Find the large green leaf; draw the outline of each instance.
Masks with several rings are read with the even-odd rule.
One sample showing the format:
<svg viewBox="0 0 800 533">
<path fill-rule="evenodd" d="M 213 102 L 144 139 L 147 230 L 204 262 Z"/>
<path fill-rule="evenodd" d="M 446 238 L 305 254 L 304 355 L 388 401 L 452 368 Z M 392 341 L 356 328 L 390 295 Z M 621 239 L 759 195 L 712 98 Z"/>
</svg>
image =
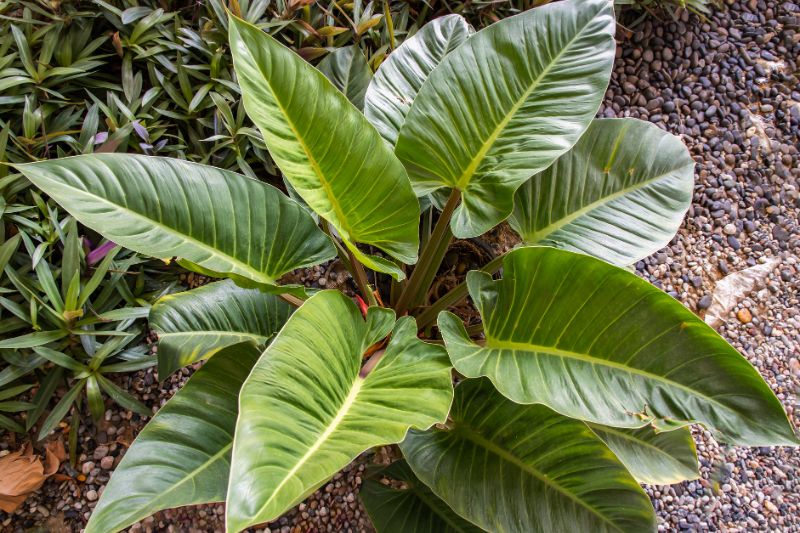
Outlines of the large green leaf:
<svg viewBox="0 0 800 533">
<path fill-rule="evenodd" d="M 242 389 L 228 494 L 227 525 L 230 531 L 238 531 L 250 525 L 274 519 L 298 502 L 364 451 L 374 446 L 402 441 L 409 427 L 425 428 L 445 420 L 452 397 L 451 369 L 444 348 L 419 341 L 414 318 L 406 317 L 397 321 L 391 340 L 377 365 L 364 376 L 361 367 L 362 356 L 369 347 L 389 334 L 394 324 L 394 312 L 372 306 L 365 322 L 355 304 L 338 291 L 323 291 L 311 297 L 290 318 L 259 360 Z"/>
<path fill-rule="evenodd" d="M 225 348 L 196 372 L 176 395 L 166 403 L 140 433 L 115 470 L 87 524 L 86 533 L 109 533 L 120 530 L 162 509 L 194 504 L 224 501 L 230 463 L 230 458 L 237 412 L 237 401 L 240 388 L 261 352 L 252 344 L 245 343 Z"/>
<path fill-rule="evenodd" d="M 521 406 L 505 399 L 488 380 L 467 380 L 457 387 L 447 430 L 411 431 L 400 447 L 414 473 L 456 512 L 485 529 L 494 532 L 546 533 L 562 531 L 589 532 L 651 531 L 655 529 L 655 515 L 648 497 L 608 447 L 582 422 L 562 416 L 542 405 Z"/>
<path fill-rule="evenodd" d="M 377 71 L 366 92 L 364 111 L 366 116 L 386 141 L 393 147 L 396 143 L 398 134 L 417 94 L 425 81 L 446 55 L 461 44 L 475 31 L 462 16 L 453 14 L 437 18 L 423 26 L 420 30 L 389 55 Z"/>
<path fill-rule="evenodd" d="M 244 104 L 249 116 L 262 132 L 269 152 L 289 182 L 312 209 L 334 226 L 343 239 L 376 246 L 405 263 L 415 263 L 417 256 L 419 240 L 418 234 L 419 206 L 404 168 L 370 123 L 323 74 L 263 31 L 235 17 L 230 17 L 229 35 L 236 74 L 242 90 Z"/>
<path fill-rule="evenodd" d="M 684 215 L 691 203 L 694 178 L 694 161 L 680 139 L 645 121 L 633 119 L 602 119 L 594 121 L 575 146 L 552 165 L 519 188 L 515 196 L 515 207 L 510 223 L 527 244 L 547 244 L 585 253 L 621 266 L 631 264 L 650 255 L 669 243 L 681 224 Z"/>
<path fill-rule="evenodd" d="M 293 307 L 274 295 L 264 293 L 256 289 L 246 289 L 238 287 L 231 281 L 220 281 L 189 291 L 168 295 L 160 299 L 150 310 L 149 324 L 158 335 L 159 379 L 164 379 L 174 371 L 194 362 L 210 357 L 223 348 L 243 342 L 251 342 L 258 346 L 265 346 L 269 339 L 278 332 L 293 311 Z"/>
<path fill-rule="evenodd" d="M 454 367 L 467 377 L 488 376 L 505 396 L 519 403 L 542 403 L 565 415 L 609 426 L 635 428 L 651 423 L 674 426 L 696 421 L 712 428 L 723 441 L 746 445 L 793 445 L 798 443 L 781 405 L 757 371 L 710 327 L 671 297 L 630 272 L 585 255 L 544 247 L 527 247 L 510 252 L 504 260 L 504 278 L 496 282 L 483 272 L 468 273 L 469 291 L 484 321 L 485 342 L 478 344 L 470 340 L 462 323 L 451 313 L 440 314 L 439 325 Z"/>
<path fill-rule="evenodd" d="M 451 509 L 414 475 L 406 461 L 400 460 L 376 472 L 374 477 L 365 480 L 358 494 L 377 533 L 482 533 L 484 530 L 462 518 Z M 385 476 L 396 482 L 402 482 L 402 487 L 385 485 L 374 478 L 378 476 Z"/>
<path fill-rule="evenodd" d="M 318 68 L 347 98 L 354 106 L 360 110 L 364 108 L 365 93 L 372 77 L 372 72 L 366 58 L 360 48 L 356 44 L 346 47 L 338 48 L 331 52 L 319 63 Z"/>
<path fill-rule="evenodd" d="M 617 428 L 589 423 L 590 428 L 604 441 L 637 480 L 641 483 L 664 485 L 677 483 L 687 480 L 700 478 L 695 445 L 689 427 L 684 427 L 671 431 L 657 432 L 649 427 L 635 429 Z"/>
<path fill-rule="evenodd" d="M 441 188 L 461 190 L 463 200 L 452 221 L 453 235 L 461 238 L 479 236 L 512 213 L 514 192 L 526 180 L 549 166 L 575 143 L 588 126 L 598 109 L 607 86 L 614 58 L 615 19 L 611 0 L 565 0 L 534 9 L 498 22 L 479 32 L 446 56 L 420 89 L 398 137 L 396 153 L 406 166 L 417 195 L 423 195 Z"/>
<path fill-rule="evenodd" d="M 204 270 L 229 275 L 260 284 L 273 285 L 280 276 L 294 269 L 317 264 L 335 256 L 333 245 L 300 205 L 272 186 L 225 170 L 170 158 L 105 153 L 72 157 L 21 165 L 15 167 L 85 225 L 120 245 L 146 255 L 168 260 L 174 257 L 182 258 Z"/>
</svg>

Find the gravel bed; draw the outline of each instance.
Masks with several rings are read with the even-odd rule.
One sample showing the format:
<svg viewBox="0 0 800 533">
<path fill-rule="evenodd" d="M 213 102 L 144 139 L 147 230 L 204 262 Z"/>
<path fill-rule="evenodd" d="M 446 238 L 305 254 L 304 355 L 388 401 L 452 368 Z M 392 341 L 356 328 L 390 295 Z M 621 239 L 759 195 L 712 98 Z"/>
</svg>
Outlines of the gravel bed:
<svg viewBox="0 0 800 533">
<path fill-rule="evenodd" d="M 719 331 L 758 368 L 783 403 L 796 427 L 800 427 L 796 411 L 800 372 L 800 228 L 798 224 L 800 169 L 800 88 L 798 66 L 800 55 L 800 4 L 791 1 L 751 0 L 728 3 L 727 9 L 704 21 L 684 13 L 676 20 L 648 20 L 635 27 L 618 49 L 616 66 L 600 117 L 640 117 L 683 137 L 697 163 L 694 203 L 684 224 L 670 246 L 635 266 L 640 274 L 701 315 L 710 304 L 715 282 L 725 275 L 776 257 L 781 261 L 763 285 L 745 297 Z M 739 448 L 718 444 L 703 428 L 695 428 L 702 478 L 675 486 L 646 486 L 659 516 L 659 531 L 800 531 L 800 450 L 788 448 Z M 11 517 L 0 512 L 0 531 L 79 531 L 126 447 L 145 421 L 111 406 L 101 427 L 81 427 L 81 451 L 77 472 L 64 463 L 60 472 L 71 479 L 49 481 Z M 356 496 L 368 457 L 361 457 L 305 502 L 262 531 L 287 533 L 372 531 Z M 131 531 L 211 532 L 224 530 L 224 506 L 210 505 L 162 512 L 132 527 Z M 151 370 L 124 378 L 121 383 L 149 405 L 161 405 L 193 371 L 187 368 L 160 386 Z M 298 281 L 324 279 L 328 286 L 343 286 L 344 273 L 317 267 L 298 277 Z M 16 442 L 0 441 L 0 450 L 16 449 Z"/>
<path fill-rule="evenodd" d="M 800 57 L 800 3 L 754 0 L 730 3 L 728 10 L 703 23 L 688 15 L 667 24 L 643 23 L 620 49 L 610 89 L 600 116 L 631 116 L 651 121 L 682 137 L 698 164 L 693 205 L 681 230 L 669 247 L 636 265 L 639 273 L 701 315 L 710 304 L 715 281 L 728 274 L 776 257 L 781 261 L 764 285 L 743 299 L 719 331 L 754 364 L 785 406 L 796 428 L 800 426 L 797 410 L 797 393 L 800 382 L 800 309 L 798 301 L 800 258 L 800 230 L 798 222 L 800 87 L 797 62 Z M 789 448 L 740 448 L 718 444 L 703 428 L 695 428 L 702 479 L 678 485 L 646 488 L 658 513 L 660 531 L 800 531 L 800 485 L 800 450 Z"/>
</svg>

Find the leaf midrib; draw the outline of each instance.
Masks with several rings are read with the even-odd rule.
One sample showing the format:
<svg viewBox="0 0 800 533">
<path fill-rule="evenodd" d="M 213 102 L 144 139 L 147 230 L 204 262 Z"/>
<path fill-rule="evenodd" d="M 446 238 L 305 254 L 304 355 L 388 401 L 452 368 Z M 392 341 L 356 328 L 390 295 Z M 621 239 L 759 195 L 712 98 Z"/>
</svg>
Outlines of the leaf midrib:
<svg viewBox="0 0 800 533">
<path fill-rule="evenodd" d="M 535 467 L 525 462 L 497 444 L 481 435 L 478 431 L 460 421 L 452 431 L 456 431 L 458 435 L 498 456 L 502 460 L 508 462 L 536 478 L 542 483 L 567 497 L 581 506 L 585 508 L 615 529 L 620 531 L 624 531 L 610 519 L 586 502 L 582 500 L 576 495 L 564 488 Z"/>
<path fill-rule="evenodd" d="M 537 352 L 558 357 L 579 360 L 594 365 L 604 366 L 657 381 L 680 389 L 690 394 L 707 400 L 730 412 L 734 412 L 737 416 L 741 416 L 726 405 L 713 398 L 687 386 L 664 377 L 638 368 L 627 366 L 618 362 L 600 358 L 592 355 L 560 349 L 555 347 L 526 343 L 499 340 L 491 338 L 487 335 L 486 342 L 484 349 L 493 349 L 517 351 Z"/>
<path fill-rule="evenodd" d="M 265 82 L 265 85 L 269 90 L 276 105 L 285 119 L 286 123 L 292 131 L 298 143 L 308 159 L 309 163 L 318 179 L 324 191 L 337 218 L 337 230 L 349 237 L 352 233 L 346 222 L 346 217 L 333 192 L 332 187 L 324 175 L 320 166 L 310 149 L 299 132 L 294 122 L 279 98 L 274 88 L 270 78 L 256 61 L 252 62 L 257 65 L 258 70 Z M 318 73 L 326 82 L 331 83 L 318 71 L 312 67 L 310 68 Z M 268 39 L 275 39 L 267 35 Z M 260 32 L 257 28 L 252 27 Z"/>
<path fill-rule="evenodd" d="M 157 332 L 159 340 L 160 339 L 172 337 L 189 336 L 191 337 L 200 336 L 239 337 L 247 337 L 253 339 L 253 340 L 264 341 L 268 340 L 271 336 L 265 336 L 252 333 L 240 332 L 229 330 L 203 330 L 201 331 L 188 331 L 163 333 Z"/>
<path fill-rule="evenodd" d="M 334 417 L 330 422 L 326 428 L 304 454 L 286 474 L 280 482 L 273 490 L 269 498 L 264 502 L 253 516 L 258 517 L 264 512 L 276 497 L 280 494 L 283 487 L 311 458 L 333 434 L 341 424 L 345 417 L 356 402 L 358 395 L 366 380 L 357 376 L 348 394 Z"/>
<path fill-rule="evenodd" d="M 161 222 L 132 210 L 127 206 L 112 202 L 101 197 L 63 182 L 57 183 L 47 178 L 38 176 L 33 179 L 51 181 L 56 185 L 72 191 L 78 196 L 88 197 L 97 202 L 123 212 L 132 218 L 140 220 L 152 225 L 165 232 L 171 234 L 188 243 L 210 252 L 212 256 L 216 257 L 228 262 L 233 266 L 238 266 L 242 272 L 249 274 L 252 280 L 271 285 L 275 285 L 275 280 L 264 273 L 230 255 L 222 253 L 216 248 L 167 226 Z M 232 272 L 238 275 L 239 272 Z"/>
<path fill-rule="evenodd" d="M 579 218 L 594 210 L 599 208 L 635 191 L 645 188 L 663 179 L 670 177 L 682 167 L 677 167 L 654 177 L 619 190 L 607 196 L 602 197 L 598 199 L 546 226 L 523 236 L 526 243 L 531 244 L 540 243 L 543 239 Z"/>
<path fill-rule="evenodd" d="M 588 26 L 590 26 L 602 9 L 600 9 L 589 18 L 586 23 L 553 58 L 542 71 L 531 83 L 505 115 L 482 145 L 480 149 L 472 159 L 467 167 L 456 181 L 455 187 L 464 192 L 475 173 L 487 154 L 516 113 L 548 74 L 553 67 L 581 36 Z"/>
</svg>

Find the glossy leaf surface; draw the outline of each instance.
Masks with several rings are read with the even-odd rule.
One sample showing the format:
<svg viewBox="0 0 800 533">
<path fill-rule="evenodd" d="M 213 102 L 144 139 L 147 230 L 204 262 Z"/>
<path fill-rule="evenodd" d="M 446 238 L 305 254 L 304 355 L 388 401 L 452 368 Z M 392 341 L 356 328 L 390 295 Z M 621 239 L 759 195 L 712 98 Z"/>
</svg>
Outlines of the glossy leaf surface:
<svg viewBox="0 0 800 533">
<path fill-rule="evenodd" d="M 680 139 L 645 121 L 634 119 L 600 119 L 594 121 L 575 146 L 547 169 L 522 185 L 515 195 L 515 207 L 510 223 L 527 244 L 543 244 L 582 252 L 620 266 L 632 264 L 652 254 L 669 243 L 677 231 L 691 202 L 694 180 L 694 161 Z"/>
<path fill-rule="evenodd" d="M 71 157 L 16 166 L 16 168 L 81 222 L 115 243 L 143 254 L 165 260 L 175 257 L 187 260 L 205 270 L 238 277 L 258 284 L 273 285 L 281 275 L 300 267 L 314 265 L 334 257 L 335 251 L 328 237 L 318 229 L 312 218 L 299 205 L 274 187 L 229 171 L 170 158 L 105 153 Z"/>
<path fill-rule="evenodd" d="M 243 342 L 250 342 L 262 347 L 279 331 L 292 312 L 293 307 L 276 296 L 253 289 L 240 288 L 230 281 L 219 281 L 188 291 L 168 295 L 158 300 L 150 310 L 149 321 L 151 327 L 158 335 L 159 378 L 163 380 L 176 370 L 194 362 L 210 357 L 223 348 Z"/>
<path fill-rule="evenodd" d="M 396 482 L 402 482 L 402 487 L 387 486 L 374 478 L 366 479 L 360 488 L 359 495 L 372 523 L 378 533 L 480 533 L 484 530 L 462 518 L 451 509 L 423 483 L 417 478 L 404 460 L 399 460 L 375 473 L 387 477 Z"/>
<path fill-rule="evenodd" d="M 453 235 L 462 238 L 478 236 L 503 220 L 512 212 L 514 192 L 522 183 L 551 164 L 574 144 L 589 125 L 598 109 L 607 86 L 614 58 L 615 21 L 612 2 L 608 0 L 567 0 L 539 7 L 500 21 L 477 33 L 448 55 L 432 73 L 420 90 L 399 134 L 396 152 L 407 168 L 416 192 L 420 196 L 441 188 L 461 190 L 463 200 L 452 221 Z"/>
<path fill-rule="evenodd" d="M 239 389 L 261 352 L 253 344 L 241 344 L 226 348 L 201 367 L 175 395 L 156 414 L 137 437 L 114 472 L 90 518 L 85 533 L 108 533 L 121 530 L 159 510 L 193 504 L 219 502 L 225 499 L 233 436 L 238 408 L 237 404 Z"/>
<path fill-rule="evenodd" d="M 227 528 L 234 531 L 276 518 L 301 500 L 365 450 L 373 446 L 398 442 L 403 439 L 409 427 L 426 428 L 445 419 L 452 398 L 451 367 L 442 347 L 424 343 L 418 339 L 413 318 L 407 317 L 394 324 L 394 312 L 372 306 L 365 321 L 354 303 L 338 291 L 323 291 L 313 296 L 293 314 L 259 360 L 242 389 L 240 400 L 240 416 L 237 424 L 227 508 Z M 368 348 L 391 332 L 394 325 L 392 338 L 377 365 L 364 377 L 361 371 L 362 356 Z"/>
<path fill-rule="evenodd" d="M 582 422 L 562 416 L 542 405 L 521 406 L 505 399 L 488 380 L 468 380 L 457 387 L 448 430 L 411 431 L 400 447 L 414 473 L 455 511 L 485 529 L 494 532 L 547 533 L 555 531 L 632 532 L 652 531 L 655 527 L 655 515 L 648 497 L 607 446 Z"/>
<path fill-rule="evenodd" d="M 384 139 L 393 147 L 396 143 L 398 134 L 417 94 L 430 73 L 437 67 L 447 54 L 464 42 L 474 31 L 465 19 L 459 15 L 452 14 L 437 18 L 426 24 L 422 28 L 388 56 L 378 69 L 366 92 L 364 111 L 366 116 Z"/>
<path fill-rule="evenodd" d="M 365 94 L 372 78 L 372 72 L 365 56 L 357 45 L 353 45 L 345 47 L 338 48 L 331 52 L 319 63 L 318 68 L 347 98 L 354 106 L 360 110 L 364 109 Z"/>
<path fill-rule="evenodd" d="M 618 428 L 589 424 L 590 428 L 604 441 L 637 480 L 641 483 L 664 485 L 700 478 L 695 445 L 689 427 L 684 427 L 673 431 L 657 432 L 649 427 L 634 429 Z"/>
<path fill-rule="evenodd" d="M 344 240 L 373 245 L 406 263 L 414 263 L 417 258 L 419 206 L 404 168 L 370 123 L 323 74 L 263 31 L 239 19 L 231 17 L 229 35 L 236 73 L 242 90 L 244 104 L 249 116 L 262 132 L 269 152 L 289 182 L 312 209 L 333 225 Z"/>
<path fill-rule="evenodd" d="M 745 445 L 790 445 L 798 443 L 782 406 L 758 372 L 712 329 L 671 297 L 630 272 L 585 255 L 544 247 L 527 247 L 510 252 L 504 260 L 504 278 L 495 282 L 486 273 L 470 272 L 468 278 L 469 291 L 483 319 L 486 339 L 482 346 L 469 339 L 461 322 L 451 313 L 440 314 L 439 325 L 456 370 L 469 377 L 488 376 L 504 395 L 519 403 L 542 403 L 565 415 L 605 425 L 634 428 L 651 422 L 678 426 L 697 421 L 713 429 L 721 441 Z"/>
</svg>

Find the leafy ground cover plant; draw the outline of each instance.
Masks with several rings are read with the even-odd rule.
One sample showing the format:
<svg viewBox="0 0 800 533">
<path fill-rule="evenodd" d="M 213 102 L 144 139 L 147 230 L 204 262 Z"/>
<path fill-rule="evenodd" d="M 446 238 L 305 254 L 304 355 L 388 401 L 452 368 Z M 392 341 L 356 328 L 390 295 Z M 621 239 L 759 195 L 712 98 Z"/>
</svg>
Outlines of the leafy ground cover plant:
<svg viewBox="0 0 800 533">
<path fill-rule="evenodd" d="M 694 164 L 680 140 L 643 121 L 594 119 L 608 81 L 614 57 L 614 15 L 611 0 L 564 1 L 517 14 L 476 33 L 457 15 L 436 19 L 387 57 L 365 91 L 339 90 L 319 71 L 257 27 L 233 16 L 229 20 L 230 44 L 244 105 L 292 190 L 293 198 L 266 184 L 226 170 L 172 159 L 138 155 L 93 154 L 15 167 L 83 223 L 124 247 L 227 280 L 164 299 L 152 307 L 151 320 L 162 340 L 158 367 L 165 373 L 200 359 L 209 360 L 146 426 L 118 466 L 91 517 L 86 531 L 116 531 L 162 508 L 226 500 L 227 526 L 232 532 L 276 518 L 311 493 L 364 450 L 397 443 L 404 459 L 378 472 L 365 486 L 363 501 L 378 530 L 641 531 L 655 528 L 655 515 L 639 482 L 671 483 L 698 476 L 689 424 L 704 424 L 722 441 L 743 445 L 797 445 L 797 439 L 777 398 L 749 362 L 681 304 L 624 268 L 668 243 L 690 203 Z M 429 289 L 452 240 L 476 237 L 508 219 L 525 244 L 469 273 L 465 284 L 430 302 Z M 340 292 L 280 283 L 286 272 L 337 258 L 351 270 L 360 298 L 355 302 Z M 468 294 L 483 322 L 467 328 L 460 317 L 446 310 Z M 348 61 L 330 61 L 332 79 L 347 79 Z M 379 291 L 388 276 L 391 289 Z"/>
<path fill-rule="evenodd" d="M 0 393 L 25 414 L 24 425 L 12 417 L 0 416 L 0 428 L 24 434 L 38 424 L 37 438 L 42 439 L 70 412 L 77 417 L 84 397 L 95 422 L 105 413 L 103 393 L 126 407 L 144 415 L 150 415 L 151 411 L 107 378 L 108 373 L 129 372 L 155 365 L 156 360 L 141 343 L 143 336 L 143 322 L 149 311 L 145 289 L 143 259 L 107 242 L 91 249 L 85 239 L 79 236 L 75 219 L 47 206 L 40 198 L 33 210 L 45 209 L 41 224 L 34 224 L 26 206 L 13 203 L 6 206 L 7 213 L 20 224 L 11 226 L 18 232 L 0 247 L 0 264 L 4 275 L 0 285 L 0 305 L 4 317 L 0 322 L 4 338 L 0 342 L 0 355 L 4 363 L 0 374 Z M 56 389 L 66 384 L 69 389 L 58 402 L 53 402 Z M 30 401 L 17 399 L 35 386 L 36 390 Z M 79 423 L 73 423 L 70 427 L 74 441 Z"/>
<path fill-rule="evenodd" d="M 165 155 L 205 162 L 255 176 L 276 173 L 258 133 L 247 120 L 233 76 L 230 55 L 225 47 L 227 22 L 223 3 L 171 3 L 172 12 L 164 11 L 158 3 L 126 1 L 112 3 L 71 1 L 46 4 L 34 2 L 5 2 L 0 9 L 0 162 L 21 163 L 78 154 L 120 151 Z M 6 165 L 0 165 L 1 218 L 0 238 L 9 254 L 2 264 L 13 272 L 0 274 L 5 305 L 0 310 L 4 337 L 0 349 L 0 395 L 4 397 L 0 430 L 34 431 L 41 437 L 68 411 L 78 414 L 86 404 L 72 376 L 83 376 L 95 415 L 99 410 L 98 385 L 80 367 L 95 351 L 82 321 L 73 316 L 74 328 L 60 314 L 68 284 L 59 284 L 59 277 L 75 271 L 62 252 L 68 248 L 66 225 L 71 219 L 30 189 L 30 183 Z M 81 249 L 81 283 L 91 282 L 97 301 L 82 302 L 78 309 L 63 309 L 66 314 L 82 312 L 103 316 L 102 327 L 132 342 L 110 356 L 92 372 L 144 352 L 139 343 L 149 296 L 163 292 L 177 274 L 125 251 L 113 263 L 86 260 Z M 285 20 L 269 28 L 285 42 L 295 42 L 313 56 L 326 50 L 311 44 L 335 46 L 358 37 L 365 49 L 380 49 L 383 37 L 368 20 L 380 21 L 371 8 L 365 10 L 356 5 L 352 28 L 338 28 L 335 38 L 302 34 L 303 24 L 323 29 L 327 20 L 343 20 L 341 12 L 337 17 L 283 6 L 280 18 L 266 2 L 240 3 L 238 13 L 254 22 L 278 18 Z M 64 355 L 61 366 L 35 353 L 35 343 L 51 338 L 62 331 L 61 346 L 51 347 Z M 407 32 L 408 10 L 395 9 L 397 38 Z M 69 385 L 65 403 L 59 405 L 56 391 L 63 384 Z M 139 319 L 111 322 L 110 316 L 121 316 L 131 312 Z M 340 59 L 355 49 L 351 46 L 331 55 Z M 139 366 L 130 364 L 111 368 L 133 372 Z M 143 407 L 129 400 L 123 403 L 144 414 Z M 89 256 L 95 256 L 114 244 L 106 243 Z M 359 72 L 372 74 L 365 59 Z M 44 416 L 52 406 L 53 418 Z M 53 278 L 57 284 L 39 282 Z"/>
<path fill-rule="evenodd" d="M 125 1 L 112 3 L 71 1 L 56 3 L 17 2 L 0 4 L 0 162 L 22 163 L 77 154 L 122 151 L 186 158 L 268 179 L 276 173 L 257 130 L 248 121 L 233 77 L 232 62 L 226 43 L 227 16 L 222 2 L 171 3 L 172 12 L 164 11 L 158 2 Z M 87 376 L 78 366 L 95 352 L 81 325 L 64 334 L 63 345 L 54 347 L 73 368 L 66 368 L 36 354 L 31 344 L 65 331 L 62 317 L 53 318 L 48 308 L 60 307 L 67 294 L 39 281 L 39 272 L 56 279 L 73 268 L 62 264 L 67 218 L 51 203 L 45 202 L 18 173 L 0 165 L 1 237 L 12 257 L 3 264 L 14 272 L 0 275 L 5 306 L 0 309 L 4 338 L 0 354 L 0 395 L 4 397 L 0 429 L 44 435 L 68 411 L 77 416 L 87 405 L 71 376 Z M 286 43 L 294 43 L 308 57 L 317 57 L 330 49 L 356 41 L 377 62 L 389 48 L 390 38 L 383 29 L 383 16 L 357 3 L 350 11 L 333 13 L 294 6 L 243 1 L 236 12 L 250 21 L 268 22 L 269 30 Z M 110 270 L 104 277 L 82 257 L 81 283 L 91 280 L 96 294 L 115 295 L 83 303 L 80 310 L 102 315 L 115 333 L 138 343 L 141 339 L 142 306 L 149 305 L 145 296 L 161 293 L 177 273 L 125 252 L 115 264 L 99 263 Z M 372 74 L 366 58 L 353 45 L 332 52 L 319 68 L 335 60 L 351 65 L 339 82 L 363 92 Z M 393 6 L 391 39 L 400 39 L 415 25 L 407 6 Z M 85 380 L 95 414 L 100 410 L 94 378 Z M 138 312 L 139 321 L 124 320 L 111 324 L 109 316 Z M 143 346 L 126 345 L 120 355 L 143 354 Z M 56 390 L 68 384 L 65 403 L 59 405 Z M 114 356 L 106 359 L 101 368 L 124 361 Z M 25 245 L 5 238 L 21 232 Z M 144 414 L 143 406 L 128 401 L 123 403 Z M 111 368 L 136 370 L 136 364 Z M 79 426 L 72 424 L 73 438 Z M 45 416 L 52 406 L 53 417 Z"/>
</svg>

